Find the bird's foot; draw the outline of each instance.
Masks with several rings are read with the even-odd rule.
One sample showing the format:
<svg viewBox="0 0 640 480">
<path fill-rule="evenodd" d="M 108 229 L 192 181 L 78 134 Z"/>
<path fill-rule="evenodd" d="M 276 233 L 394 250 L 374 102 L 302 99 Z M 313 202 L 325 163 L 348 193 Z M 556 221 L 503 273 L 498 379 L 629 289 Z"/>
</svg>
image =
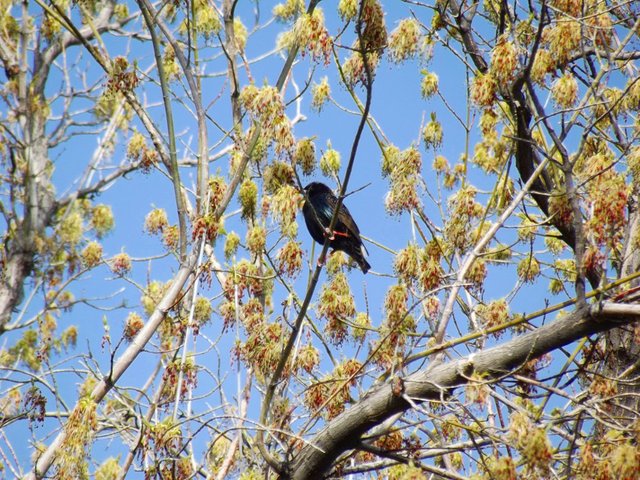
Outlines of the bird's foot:
<svg viewBox="0 0 640 480">
<path fill-rule="evenodd" d="M 320 256 L 317 261 L 317 266 L 320 267 L 324 265 L 326 260 L 326 257 L 324 256 Z"/>
<path fill-rule="evenodd" d="M 324 235 L 329 238 L 330 241 L 332 241 L 335 239 L 335 235 L 333 235 L 337 232 L 333 232 L 327 227 L 325 227 L 324 231 Z"/>
<path fill-rule="evenodd" d="M 332 241 L 334 240 L 336 236 L 349 237 L 349 234 L 345 232 L 336 231 L 336 230 L 332 231 L 328 228 L 324 228 L 324 235 L 326 236 Z"/>
</svg>

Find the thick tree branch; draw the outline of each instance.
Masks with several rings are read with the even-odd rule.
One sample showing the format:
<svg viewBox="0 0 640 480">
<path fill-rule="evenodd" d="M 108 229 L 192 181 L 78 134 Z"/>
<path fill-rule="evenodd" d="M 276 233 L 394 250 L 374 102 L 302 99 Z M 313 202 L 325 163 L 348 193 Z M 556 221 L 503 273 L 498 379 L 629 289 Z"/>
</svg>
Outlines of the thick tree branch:
<svg viewBox="0 0 640 480">
<path fill-rule="evenodd" d="M 525 363 L 586 336 L 612 329 L 626 323 L 640 319 L 640 305 L 605 303 L 583 307 L 533 331 L 515 338 L 495 347 L 475 353 L 455 361 L 420 370 L 400 380 L 405 390 L 399 395 L 394 386 L 398 384 L 396 379 L 372 390 L 353 406 L 331 421 L 294 456 L 290 479 L 322 479 L 338 457 L 346 451 L 357 447 L 362 435 L 394 414 L 408 410 L 411 406 L 405 396 L 416 402 L 431 400 L 441 400 L 453 394 L 455 388 L 466 384 L 471 375 L 486 375 L 490 378 L 501 378 L 515 372 Z"/>
</svg>

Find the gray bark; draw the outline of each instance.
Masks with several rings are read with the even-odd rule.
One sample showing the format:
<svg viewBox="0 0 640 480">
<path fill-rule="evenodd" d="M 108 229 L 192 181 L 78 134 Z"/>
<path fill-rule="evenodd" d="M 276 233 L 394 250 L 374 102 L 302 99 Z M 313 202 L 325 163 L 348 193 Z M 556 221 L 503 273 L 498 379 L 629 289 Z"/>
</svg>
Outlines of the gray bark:
<svg viewBox="0 0 640 480">
<path fill-rule="evenodd" d="M 453 394 L 455 388 L 465 384 L 472 374 L 487 374 L 491 377 L 502 377 L 515 372 L 526 362 L 584 337 L 607 330 L 640 318 L 640 306 L 608 303 L 601 305 L 585 306 L 533 331 L 517 337 L 498 346 L 475 353 L 456 361 L 420 370 L 402 379 L 404 393 L 400 395 L 394 394 L 391 382 L 387 383 L 373 390 L 350 408 L 331 421 L 294 455 L 290 470 L 281 477 L 299 480 L 322 479 L 340 455 L 358 445 L 362 436 L 371 428 L 393 415 L 408 410 L 411 406 L 405 396 L 417 403 L 429 400 L 437 400 Z"/>
</svg>

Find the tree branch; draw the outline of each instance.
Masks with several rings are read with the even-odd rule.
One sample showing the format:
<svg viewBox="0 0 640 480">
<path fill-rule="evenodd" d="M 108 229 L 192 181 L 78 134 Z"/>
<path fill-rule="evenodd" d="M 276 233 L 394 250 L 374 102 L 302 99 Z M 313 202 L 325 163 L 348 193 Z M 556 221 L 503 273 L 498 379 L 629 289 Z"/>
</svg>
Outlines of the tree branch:
<svg viewBox="0 0 640 480">
<path fill-rule="evenodd" d="M 184 285 L 191 274 L 196 261 L 197 252 L 191 254 L 183 266 L 177 273 L 173 282 L 147 322 L 113 366 L 112 370 L 98 384 L 91 393 L 91 400 L 98 403 L 104 398 L 146 345 L 160 324 L 164 320 L 166 313 L 173 305 L 181 293 Z M 58 451 L 67 438 L 67 432 L 63 427 L 54 440 L 42 454 L 38 457 L 33 469 L 23 480 L 35 480 L 44 477 L 55 460 Z"/>
<path fill-rule="evenodd" d="M 621 325 L 640 319 L 640 305 L 605 303 L 580 307 L 570 314 L 566 314 L 546 325 L 492 348 L 472 354 L 458 360 L 417 371 L 401 380 L 404 391 L 398 396 L 396 379 L 372 390 L 353 406 L 331 421 L 294 456 L 290 479 L 321 479 L 332 466 L 334 461 L 345 451 L 356 448 L 363 434 L 392 415 L 409 410 L 412 405 L 402 397 L 406 396 L 416 402 L 432 400 L 441 400 L 453 394 L 455 388 L 466 384 L 471 375 L 485 375 L 489 378 L 503 378 L 514 373 L 526 362 L 587 336 L 612 329 Z"/>
</svg>

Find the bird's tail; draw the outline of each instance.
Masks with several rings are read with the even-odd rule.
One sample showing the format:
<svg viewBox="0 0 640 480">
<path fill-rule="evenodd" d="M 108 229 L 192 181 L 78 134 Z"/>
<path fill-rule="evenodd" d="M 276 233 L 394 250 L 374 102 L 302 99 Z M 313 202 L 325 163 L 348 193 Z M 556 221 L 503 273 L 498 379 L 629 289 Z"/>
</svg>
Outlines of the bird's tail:
<svg viewBox="0 0 640 480">
<path fill-rule="evenodd" d="M 364 274 L 366 274 L 369 270 L 371 267 L 369 263 L 368 263 L 366 259 L 362 258 L 358 263 Z"/>
<path fill-rule="evenodd" d="M 368 272 L 371 266 L 367 261 L 364 256 L 364 247 L 360 246 L 359 248 L 355 248 L 348 252 L 351 257 L 356 261 L 364 274 Z"/>
</svg>

